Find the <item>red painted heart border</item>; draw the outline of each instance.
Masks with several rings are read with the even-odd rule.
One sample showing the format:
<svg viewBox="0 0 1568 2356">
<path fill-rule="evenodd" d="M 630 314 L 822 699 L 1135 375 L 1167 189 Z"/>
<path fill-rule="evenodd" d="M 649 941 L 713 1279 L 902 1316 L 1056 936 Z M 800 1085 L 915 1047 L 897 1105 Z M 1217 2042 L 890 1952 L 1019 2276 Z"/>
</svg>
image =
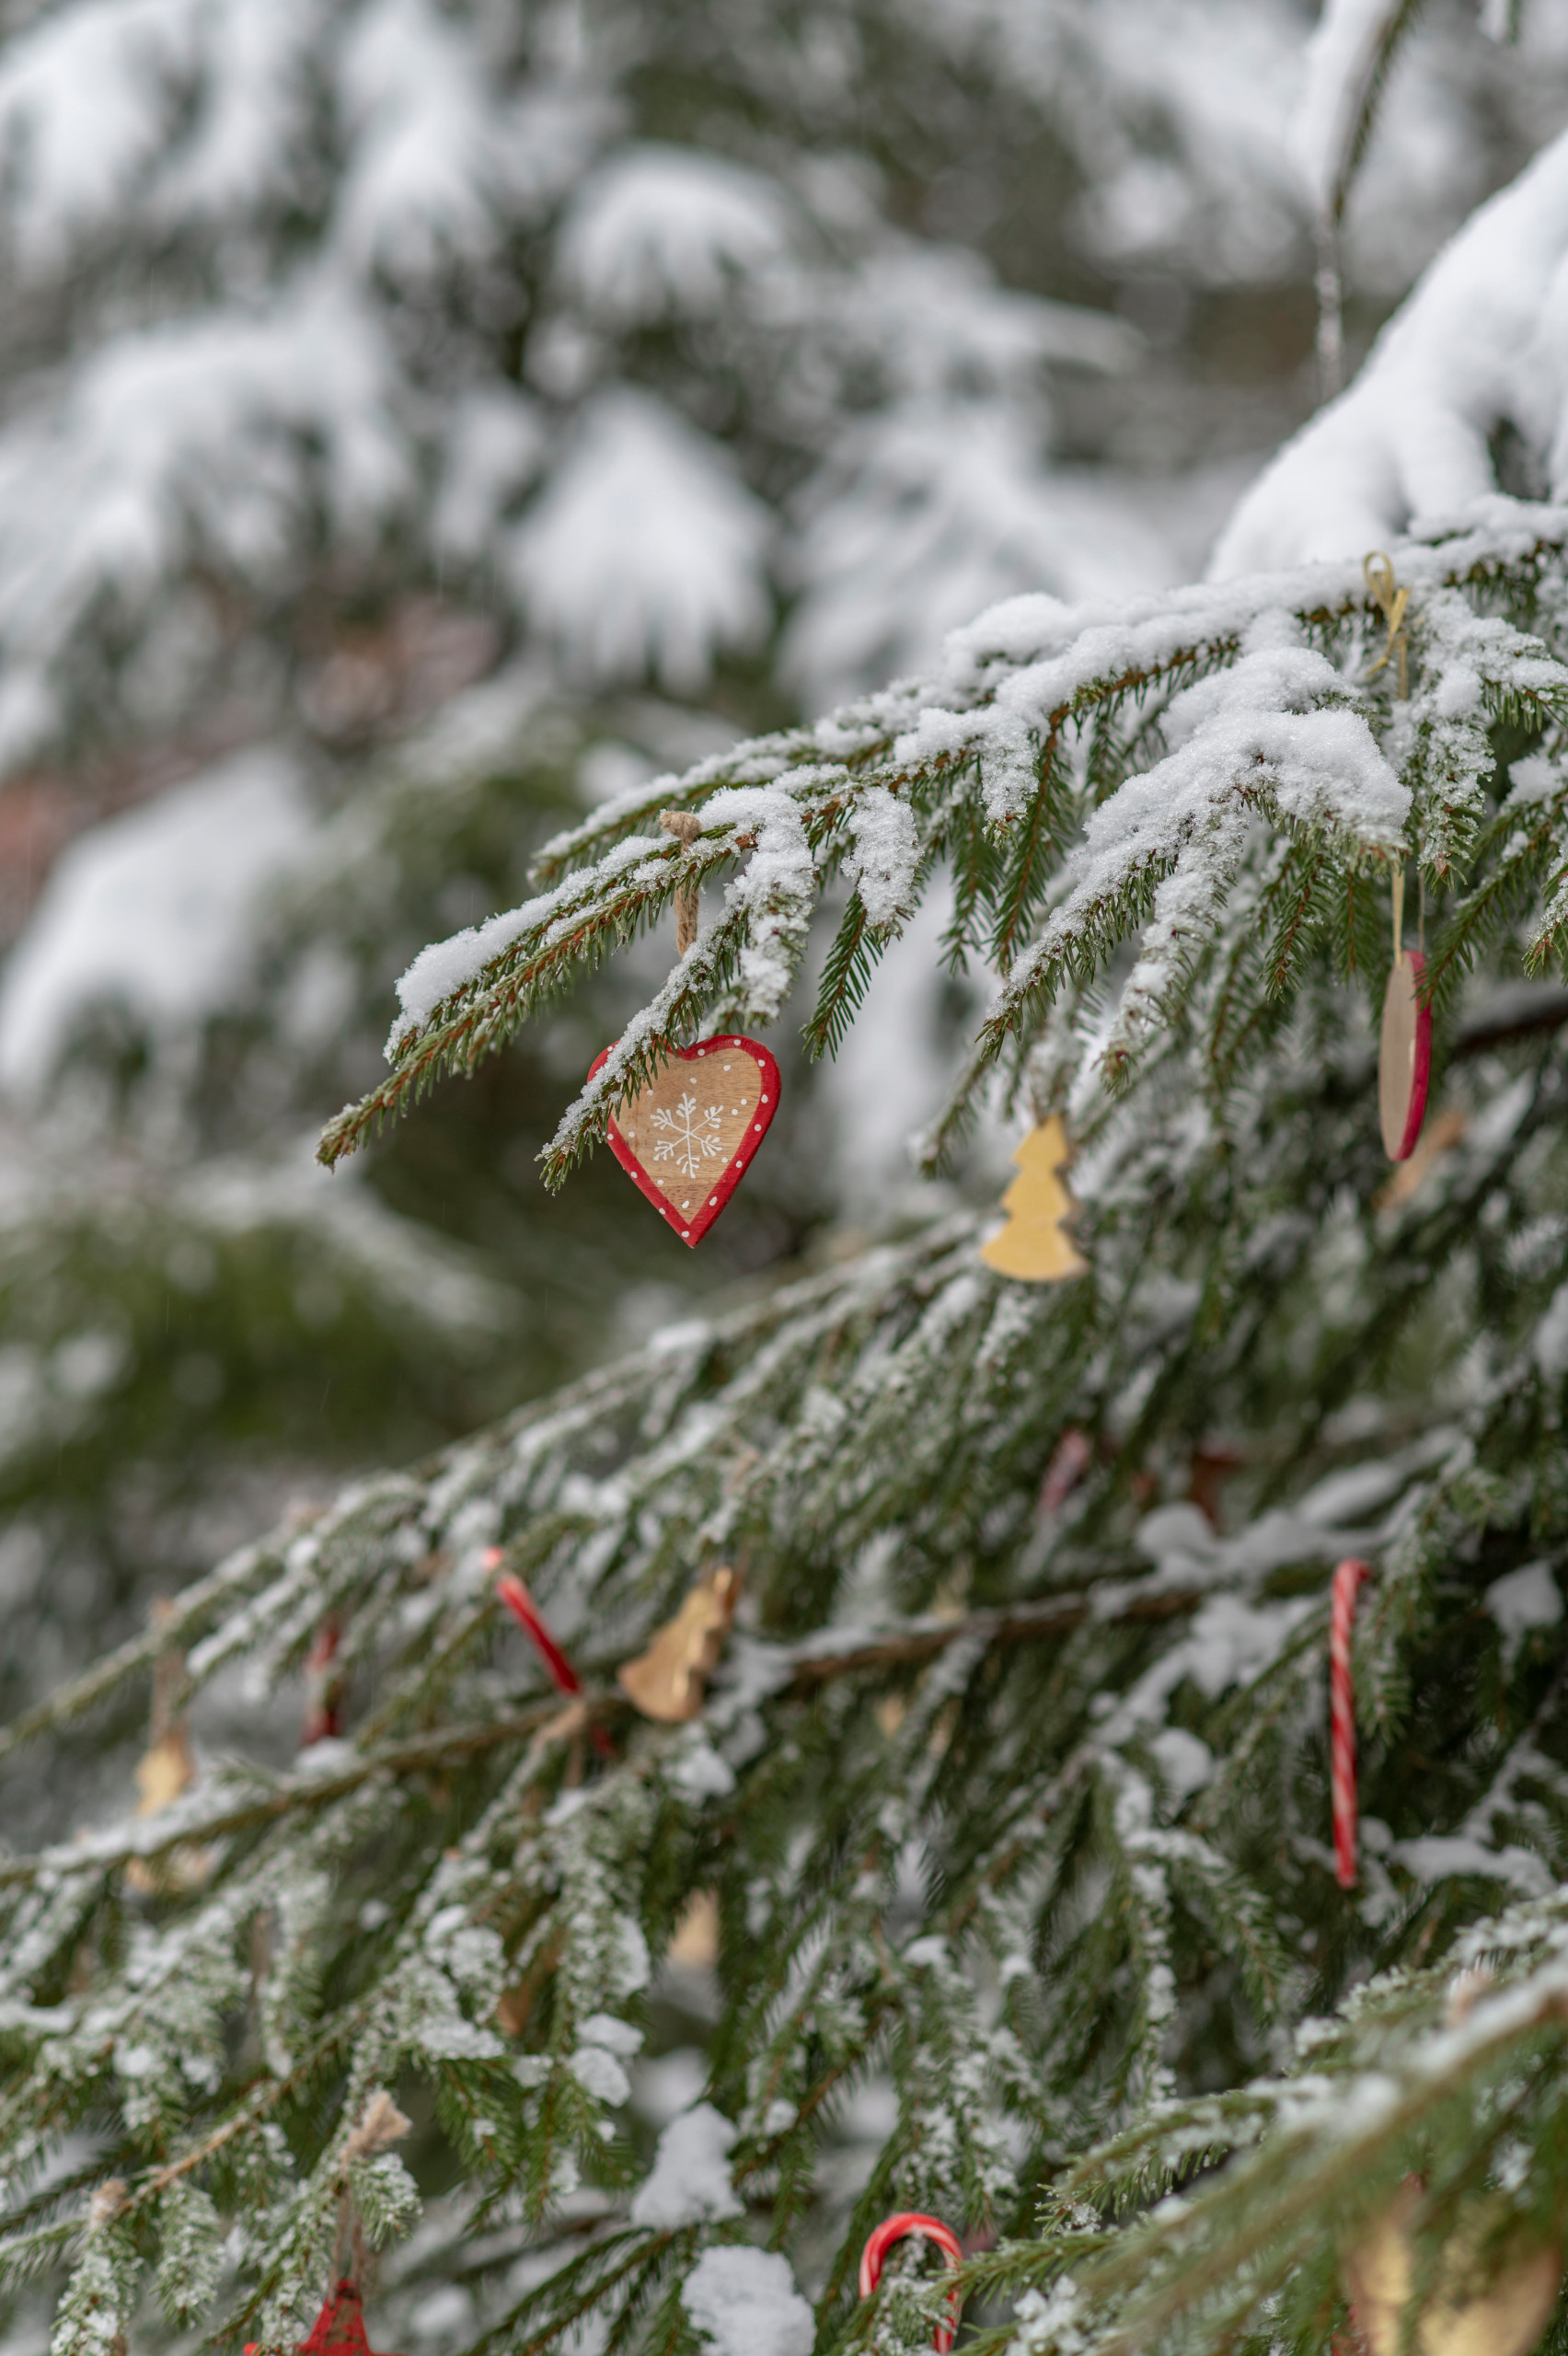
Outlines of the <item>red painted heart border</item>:
<svg viewBox="0 0 1568 2356">
<path fill-rule="evenodd" d="M 619 1164 L 683 1242 L 694 1248 L 721 1214 L 764 1138 L 778 1104 L 781 1084 L 778 1064 L 766 1045 L 740 1034 L 717 1034 L 686 1047 L 666 1050 L 674 1059 L 692 1061 L 718 1049 L 740 1049 L 757 1064 L 762 1081 L 762 1094 L 755 1115 L 735 1156 L 714 1184 L 712 1194 L 686 1228 L 679 1224 L 677 1212 L 644 1170 L 619 1130 L 612 1114 L 607 1122 L 606 1139 Z M 591 1081 L 614 1051 L 614 1043 L 597 1057 L 587 1077 Z"/>
</svg>

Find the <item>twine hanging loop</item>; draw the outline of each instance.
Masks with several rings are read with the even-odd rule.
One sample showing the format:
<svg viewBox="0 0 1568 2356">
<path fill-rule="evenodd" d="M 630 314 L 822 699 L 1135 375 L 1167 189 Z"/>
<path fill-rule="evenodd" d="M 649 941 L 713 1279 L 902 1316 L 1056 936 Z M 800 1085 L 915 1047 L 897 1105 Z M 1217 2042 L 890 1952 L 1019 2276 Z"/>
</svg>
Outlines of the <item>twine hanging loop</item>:
<svg viewBox="0 0 1568 2356">
<path fill-rule="evenodd" d="M 334 2273 L 339 2279 L 339 2296 L 346 2290 L 357 2295 L 363 2284 L 366 2254 L 364 2233 L 350 2176 L 352 2166 L 389 2149 L 410 2131 L 411 2121 L 399 2110 L 386 2089 L 373 2089 L 344 2143 L 340 2156 L 338 2231 L 334 2254 Z"/>
<path fill-rule="evenodd" d="M 677 953 L 683 959 L 696 941 L 698 927 L 699 892 L 696 882 L 679 886 L 675 897 Z M 701 820 L 694 814 L 667 808 L 660 814 L 660 826 L 685 848 L 689 848 L 702 832 Z"/>
<path fill-rule="evenodd" d="M 1366 677 L 1373 677 L 1398 653 L 1399 700 L 1409 700 L 1406 616 L 1411 594 L 1409 587 L 1398 586 L 1393 563 L 1388 555 L 1377 550 L 1364 558 L 1364 574 L 1368 591 L 1389 628 L 1387 643 L 1380 656 L 1370 667 Z"/>
</svg>

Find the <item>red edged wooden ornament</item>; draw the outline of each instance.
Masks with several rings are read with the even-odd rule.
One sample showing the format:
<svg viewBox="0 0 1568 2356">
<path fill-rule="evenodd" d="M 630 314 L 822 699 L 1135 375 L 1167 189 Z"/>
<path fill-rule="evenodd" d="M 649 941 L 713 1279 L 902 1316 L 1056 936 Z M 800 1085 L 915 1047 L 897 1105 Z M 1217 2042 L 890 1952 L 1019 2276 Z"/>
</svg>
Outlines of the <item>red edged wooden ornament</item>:
<svg viewBox="0 0 1568 2356">
<path fill-rule="evenodd" d="M 683 1242 L 694 1247 L 723 1210 L 767 1132 L 779 1102 L 780 1083 L 778 1063 L 765 1046 L 741 1035 L 721 1034 L 668 1053 L 650 1084 L 622 1101 L 608 1122 L 607 1139 L 617 1161 Z M 614 1049 L 605 1049 L 593 1064 L 590 1080 L 599 1071 Z"/>
<path fill-rule="evenodd" d="M 372 2356 L 365 2332 L 361 2292 L 352 2281 L 341 2280 L 325 2303 L 307 2338 L 298 2345 L 298 2356 Z M 255 2356 L 259 2343 L 246 2343 L 245 2356 Z"/>
<path fill-rule="evenodd" d="M 1396 958 L 1389 976 L 1382 1019 L 1378 1074 L 1380 1124 L 1385 1149 L 1393 1161 L 1407 1161 L 1413 1152 L 1424 1123 L 1430 1075 L 1432 1027 L 1430 1007 L 1419 1000 L 1418 990 L 1425 962 L 1422 952 L 1406 950 Z"/>
</svg>

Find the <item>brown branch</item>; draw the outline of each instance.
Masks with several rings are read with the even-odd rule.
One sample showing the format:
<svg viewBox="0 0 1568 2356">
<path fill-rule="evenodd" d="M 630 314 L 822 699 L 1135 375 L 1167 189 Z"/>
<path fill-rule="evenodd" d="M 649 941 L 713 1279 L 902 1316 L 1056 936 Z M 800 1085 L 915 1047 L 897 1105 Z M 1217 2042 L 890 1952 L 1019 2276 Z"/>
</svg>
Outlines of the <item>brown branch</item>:
<svg viewBox="0 0 1568 2356">
<path fill-rule="evenodd" d="M 1094 1594 L 1085 1591 L 1032 1603 L 976 1611 L 947 1622 L 920 1621 L 836 1652 L 802 1652 L 796 1663 L 790 1685 L 801 1694 L 839 1678 L 881 1669 L 917 1664 L 936 1657 L 953 1643 L 983 1634 L 987 1645 L 1043 1639 L 1072 1633 L 1093 1618 L 1110 1626 L 1157 1623 L 1196 1608 L 1213 1588 L 1157 1588 L 1135 1595 L 1114 1611 L 1097 1610 Z"/>
<path fill-rule="evenodd" d="M 117 1843 L 66 1842 L 28 1857 L 0 1860 L 0 1888 L 30 1882 L 45 1870 L 63 1875 L 113 1870 L 135 1859 L 152 1859 L 186 1843 L 203 1843 L 271 1821 L 296 1809 L 313 1809 L 343 1797 L 379 1775 L 405 1773 L 490 1749 L 525 1741 L 560 1710 L 559 1697 L 552 1695 L 515 1716 L 434 1730 L 377 1750 L 332 1773 L 298 1774 L 280 1780 L 269 1789 L 200 1817 L 178 1806 L 136 1824 Z M 582 1697 L 590 1715 L 601 1715 L 625 1703 L 618 1692 L 606 1692 Z"/>
<path fill-rule="evenodd" d="M 1479 1020 L 1458 1030 L 1449 1048 L 1447 1059 L 1452 1064 L 1562 1026 L 1568 1020 L 1568 989 L 1542 987 L 1529 1003 L 1521 1002 L 1515 1011 L 1498 1013 L 1489 1020 Z"/>
<path fill-rule="evenodd" d="M 189 1645 L 214 1608 L 242 1593 L 248 1583 L 277 1565 L 289 1535 L 286 1530 L 246 1548 L 174 1600 L 166 1619 L 113 1650 L 74 1683 L 21 1714 L 0 1732 L 0 1761 L 38 1735 L 64 1725 L 92 1707 L 125 1678 L 154 1663 L 166 1648 Z"/>
<path fill-rule="evenodd" d="M 112 1871 L 132 1861 L 153 1859 L 180 1846 L 214 1842 L 301 1810 L 314 1810 L 348 1796 L 377 1776 L 407 1773 L 492 1749 L 524 1743 L 559 1712 L 559 1697 L 553 1695 L 512 1716 L 439 1728 L 375 1749 L 330 1773 L 294 1774 L 199 1817 L 180 1807 L 133 1825 L 115 1843 L 64 1842 L 31 1856 L 0 1860 L 0 1888 L 28 1884 L 46 1870 L 62 1874 Z M 798 1648 L 786 1691 L 799 1700 L 839 1679 L 930 1661 L 956 1642 L 981 1635 L 986 1645 L 1041 1640 L 1070 1634 L 1092 1619 L 1108 1625 L 1153 1624 L 1196 1608 L 1212 1588 L 1133 1590 L 1116 1608 L 1105 1609 L 1104 1592 L 1081 1591 L 1032 1603 L 976 1611 L 950 1621 L 916 1621 L 832 1651 Z M 594 1721 L 626 1716 L 629 1705 L 615 1683 L 607 1682 L 581 1695 L 582 1707 Z M 634 1653 L 591 1664 L 601 1676 Z"/>
</svg>

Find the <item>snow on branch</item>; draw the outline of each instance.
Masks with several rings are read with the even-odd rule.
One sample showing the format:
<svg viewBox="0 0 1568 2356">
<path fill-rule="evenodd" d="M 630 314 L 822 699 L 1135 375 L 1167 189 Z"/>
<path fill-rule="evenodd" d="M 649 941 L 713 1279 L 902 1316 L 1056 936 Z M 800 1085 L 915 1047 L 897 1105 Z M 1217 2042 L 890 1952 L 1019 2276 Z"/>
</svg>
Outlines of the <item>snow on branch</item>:
<svg viewBox="0 0 1568 2356">
<path fill-rule="evenodd" d="M 1455 516 L 1493 492 L 1495 479 L 1489 439 L 1499 427 L 1513 427 L 1537 457 L 1553 499 L 1561 496 L 1568 451 L 1568 384 L 1560 328 L 1563 256 L 1568 248 L 1568 133 L 1550 143 L 1519 177 L 1482 206 L 1436 258 L 1381 333 L 1355 382 L 1287 444 L 1245 496 L 1220 540 L 1210 570 L 1222 578 L 1386 547 L 1397 537 Z"/>
<path fill-rule="evenodd" d="M 1182 1020 L 1205 966 L 1253 928 L 1251 872 L 1264 846 L 1294 847 L 1295 864 L 1266 889 L 1289 896 L 1278 953 L 1250 983 L 1261 999 L 1288 987 L 1306 946 L 1355 923 L 1346 913 L 1358 877 L 1413 852 L 1435 883 L 1457 884 L 1482 837 L 1492 722 L 1505 717 L 1538 731 L 1568 716 L 1568 669 L 1509 616 L 1544 609 L 1562 574 L 1568 513 L 1491 498 L 1459 528 L 1395 548 L 1398 578 L 1412 588 L 1412 687 L 1401 704 L 1394 665 L 1376 666 L 1382 629 L 1360 567 L 1329 564 L 1071 608 L 1043 595 L 1010 600 L 951 636 L 934 673 L 623 795 L 545 848 L 538 897 L 421 953 L 398 987 L 404 1012 L 388 1044 L 391 1076 L 327 1128 L 320 1158 L 333 1163 L 444 1072 L 471 1069 L 582 971 L 657 919 L 683 887 L 723 882 L 722 906 L 563 1119 L 544 1159 L 558 1184 L 623 1095 L 706 1022 L 764 1023 L 779 1014 L 798 973 L 813 902 L 842 877 L 851 896 L 805 1035 L 818 1053 L 842 1036 L 874 963 L 945 861 L 959 882 L 955 947 L 999 973 L 1002 983 L 936 1144 L 967 1118 L 988 1068 L 1007 1051 L 1019 1061 L 1064 989 L 1090 987 L 1124 939 L 1142 937 L 1109 1033 L 1081 1045 L 1080 1070 L 1120 1080 Z M 657 811 L 672 805 L 702 812 L 703 835 L 685 848 L 654 832 Z"/>
<path fill-rule="evenodd" d="M 1357 2230 L 1393 2195 L 1418 2154 L 1430 2160 L 1462 2138 L 1474 2172 L 1532 2136 L 1561 2101 L 1568 1975 L 1562 1959 L 1563 1900 L 1560 1891 L 1474 1928 L 1439 1969 L 1381 1973 L 1332 2019 L 1309 2018 L 1298 2030 L 1292 2068 L 1223 2095 L 1154 2106 L 1136 2128 L 1108 2139 L 1066 2171 L 1054 2189 L 1050 2212 L 1059 2229 L 1037 2241 L 1019 2241 L 965 2269 L 964 2289 L 994 2294 L 1035 2285 L 1020 2316 L 1042 2306 L 1049 2286 L 1059 2319 L 1082 2334 L 1055 2345 L 1121 2350 L 1167 2345 L 1182 2325 L 1206 2346 L 1224 2344 L 1265 2312 L 1280 2345 L 1306 2328 L 1322 2292 L 1315 2258 L 1326 2219 Z M 1180 2188 L 1205 2172 L 1190 2195 L 1162 2200 L 1114 2232 L 1087 2230 L 1098 2211 L 1111 2219 L 1130 2195 Z M 1418 2223 L 1423 2251 L 1439 2243 L 1452 2222 L 1439 2201 Z M 1514 2200 L 1489 2222 L 1529 2233 L 1528 2201 Z"/>
</svg>

